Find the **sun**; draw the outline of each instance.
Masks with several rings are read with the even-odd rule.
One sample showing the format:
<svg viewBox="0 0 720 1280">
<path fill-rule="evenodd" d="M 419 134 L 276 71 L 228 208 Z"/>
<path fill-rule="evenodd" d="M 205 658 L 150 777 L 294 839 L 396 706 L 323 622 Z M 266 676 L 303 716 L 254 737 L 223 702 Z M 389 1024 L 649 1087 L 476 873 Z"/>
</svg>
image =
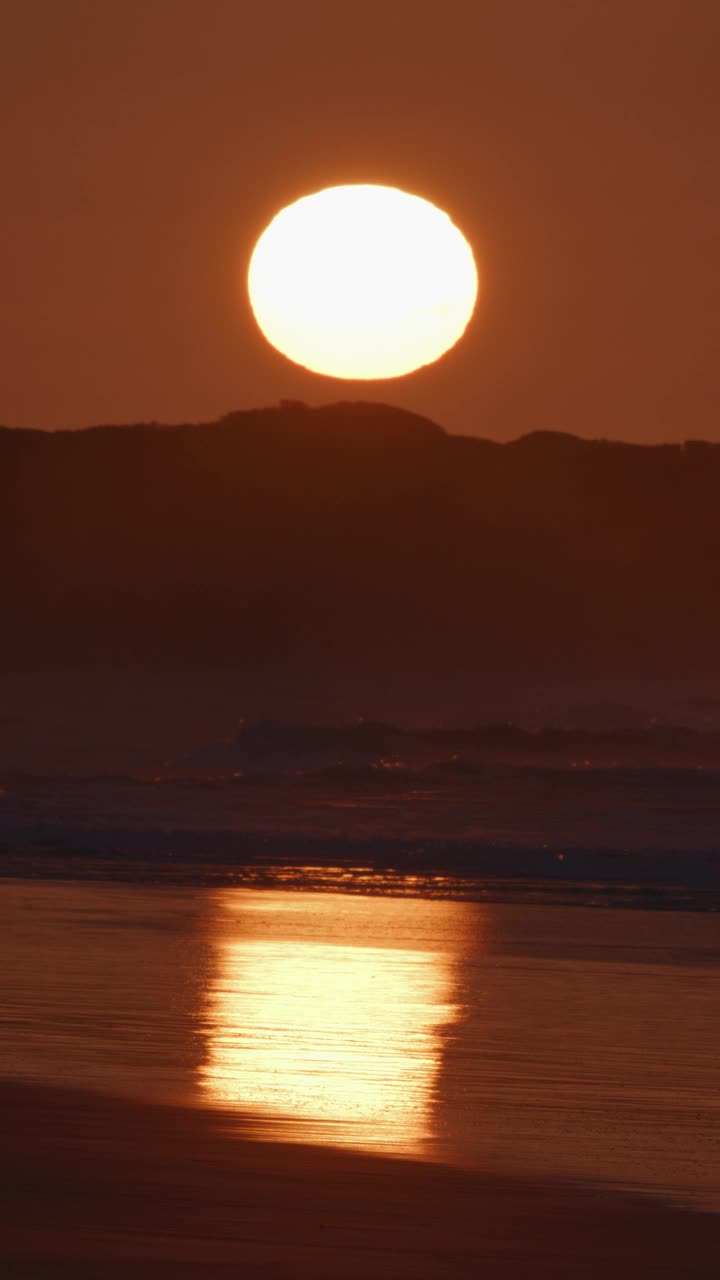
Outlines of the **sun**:
<svg viewBox="0 0 720 1280">
<path fill-rule="evenodd" d="M 257 323 L 270 344 L 291 360 L 316 373 L 337 378 L 366 380 L 398 378 L 438 359 L 460 339 L 472 315 L 478 293 L 478 275 L 471 247 L 447 214 L 423 198 L 392 187 L 376 185 L 347 185 L 324 189 L 287 206 L 273 218 L 254 247 L 248 273 L 249 298 Z"/>
</svg>

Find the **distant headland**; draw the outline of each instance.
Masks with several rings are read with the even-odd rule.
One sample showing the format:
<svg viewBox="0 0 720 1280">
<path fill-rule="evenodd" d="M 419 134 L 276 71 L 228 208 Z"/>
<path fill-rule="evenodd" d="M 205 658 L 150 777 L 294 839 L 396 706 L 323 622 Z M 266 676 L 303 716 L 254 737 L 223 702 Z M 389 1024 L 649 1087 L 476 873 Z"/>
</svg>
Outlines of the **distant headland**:
<svg viewBox="0 0 720 1280">
<path fill-rule="evenodd" d="M 720 644 L 720 445 L 691 440 L 681 445 L 638 446 L 542 431 L 506 444 L 450 434 L 424 417 L 379 404 L 342 403 L 315 408 L 287 400 L 276 407 L 231 413 L 212 423 L 167 426 L 151 423 L 54 432 L 0 428 L 0 477 L 5 621 L 0 638 L 0 660 L 10 666 L 224 666 L 257 670 L 411 670 L 430 675 L 455 664 L 507 675 L 656 676 L 714 673 Z"/>
</svg>

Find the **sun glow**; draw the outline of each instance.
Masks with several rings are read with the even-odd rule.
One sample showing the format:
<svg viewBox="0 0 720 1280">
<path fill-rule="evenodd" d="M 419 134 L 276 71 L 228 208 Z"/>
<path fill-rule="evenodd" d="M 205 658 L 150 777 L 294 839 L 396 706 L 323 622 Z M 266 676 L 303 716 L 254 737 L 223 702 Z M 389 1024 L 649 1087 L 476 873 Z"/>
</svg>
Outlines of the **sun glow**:
<svg viewBox="0 0 720 1280">
<path fill-rule="evenodd" d="M 317 373 L 340 378 L 365 380 L 399 377 L 438 359 L 460 339 L 474 311 L 479 279 L 470 245 L 445 213 L 426 200 L 394 188 L 374 185 L 352 185 L 325 189 L 284 208 L 267 227 L 254 248 L 248 274 L 250 301 L 258 324 L 268 342 L 293 361 Z"/>
</svg>

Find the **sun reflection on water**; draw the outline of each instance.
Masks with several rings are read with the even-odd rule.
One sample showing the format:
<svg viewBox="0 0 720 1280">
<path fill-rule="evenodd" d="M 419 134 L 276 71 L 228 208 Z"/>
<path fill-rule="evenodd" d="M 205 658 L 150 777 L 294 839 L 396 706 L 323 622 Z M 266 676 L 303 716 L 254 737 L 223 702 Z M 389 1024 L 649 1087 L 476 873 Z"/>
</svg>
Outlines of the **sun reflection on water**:
<svg viewBox="0 0 720 1280">
<path fill-rule="evenodd" d="M 433 1105 L 444 1040 L 457 1015 L 454 973 L 459 942 L 456 918 L 462 904 L 228 889 L 217 892 L 216 966 L 204 1019 L 208 1053 L 199 1077 L 207 1100 L 244 1111 L 285 1139 L 336 1143 L 419 1156 L 433 1137 Z"/>
</svg>

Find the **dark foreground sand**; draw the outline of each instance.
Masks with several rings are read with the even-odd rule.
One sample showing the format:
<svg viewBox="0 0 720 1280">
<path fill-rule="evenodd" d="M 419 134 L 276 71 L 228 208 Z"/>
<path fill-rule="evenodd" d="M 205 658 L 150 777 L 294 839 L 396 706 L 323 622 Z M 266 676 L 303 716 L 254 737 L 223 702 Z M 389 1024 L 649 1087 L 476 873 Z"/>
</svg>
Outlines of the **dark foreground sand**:
<svg viewBox="0 0 720 1280">
<path fill-rule="evenodd" d="M 717 1278 L 720 1274 L 720 1216 L 686 1213 L 603 1193 L 521 1183 L 429 1165 L 375 1158 L 316 1148 L 264 1143 L 222 1131 L 228 1122 L 219 1114 L 134 1103 L 50 1088 L 8 1084 L 1 1086 L 2 1126 L 0 1277 L 66 1277 L 73 1280 L 154 1280 L 226 1277 L 414 1278 L 435 1277 L 564 1277 L 621 1280 L 625 1277 Z"/>
</svg>

